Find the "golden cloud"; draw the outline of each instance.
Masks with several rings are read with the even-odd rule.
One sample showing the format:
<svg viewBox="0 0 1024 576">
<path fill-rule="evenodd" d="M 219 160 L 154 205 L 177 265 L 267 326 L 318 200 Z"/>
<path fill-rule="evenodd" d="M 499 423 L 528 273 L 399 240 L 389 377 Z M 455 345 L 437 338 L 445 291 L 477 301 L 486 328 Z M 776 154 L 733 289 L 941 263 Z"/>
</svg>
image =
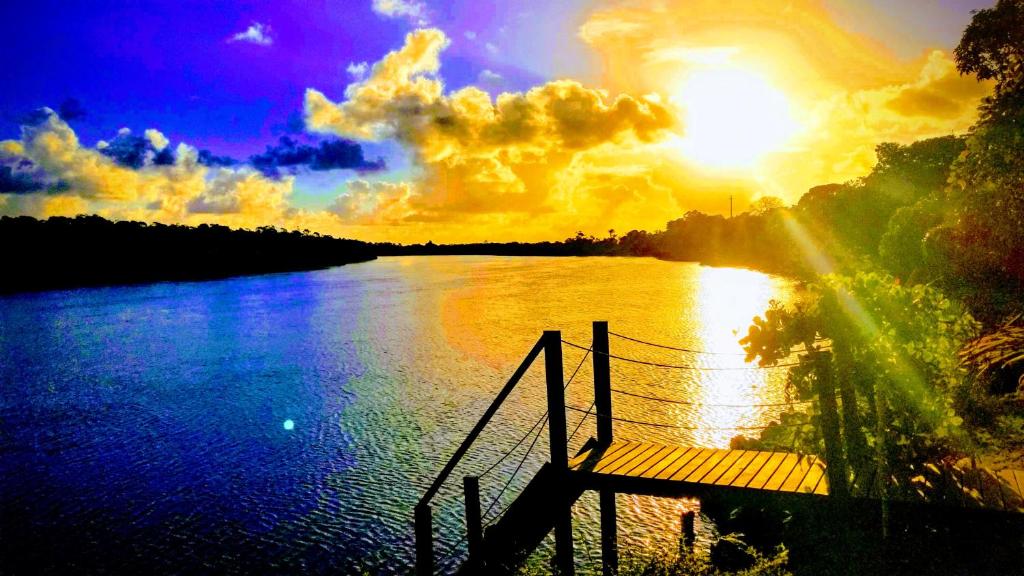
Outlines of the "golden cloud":
<svg viewBox="0 0 1024 576">
<path fill-rule="evenodd" d="M 496 99 L 474 86 L 447 94 L 439 77 L 441 51 L 448 45 L 448 38 L 440 30 L 428 29 L 409 33 L 403 47 L 386 55 L 364 80 L 347 88 L 344 100 L 335 104 L 315 88 L 306 90 L 305 106 L 307 126 L 312 130 L 356 138 L 395 138 L 412 152 L 422 171 L 414 185 L 352 184 L 332 209 L 344 219 L 385 223 L 412 222 L 441 222 L 489 215 L 564 213 L 567 206 L 553 193 L 569 178 L 579 180 L 579 169 L 571 176 L 562 173 L 580 156 L 597 149 L 625 151 L 653 142 L 679 126 L 674 112 L 654 98 L 622 95 L 612 98 L 607 93 L 569 80 L 554 81 L 521 93 L 501 93 Z M 382 214 L 367 213 L 368 206 L 376 206 Z"/>
<path fill-rule="evenodd" d="M 197 150 L 185 144 L 178 144 L 174 163 L 168 166 L 147 164 L 138 169 L 123 166 L 96 150 L 82 146 L 73 130 L 51 110 L 44 110 L 45 117 L 36 123 L 22 127 L 22 139 L 0 141 L 0 159 L 26 159 L 62 185 L 54 191 L 4 196 L 0 211 L 7 214 L 26 214 L 41 217 L 95 212 L 110 217 L 179 223 L 219 222 L 239 226 L 249 226 L 285 222 L 290 212 L 287 201 L 293 186 L 292 179 L 272 180 L 249 168 L 230 169 L 226 168 L 211 169 L 198 163 Z M 165 136 L 155 129 L 145 131 L 146 137 L 158 150 L 170 145 Z"/>
</svg>

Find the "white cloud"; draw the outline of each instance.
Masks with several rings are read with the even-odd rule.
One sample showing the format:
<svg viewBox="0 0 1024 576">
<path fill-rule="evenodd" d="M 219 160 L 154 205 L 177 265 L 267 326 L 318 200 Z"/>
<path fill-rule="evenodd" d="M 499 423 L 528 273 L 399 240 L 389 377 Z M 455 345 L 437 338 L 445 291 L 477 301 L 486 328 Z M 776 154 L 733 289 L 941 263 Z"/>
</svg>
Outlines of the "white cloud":
<svg viewBox="0 0 1024 576">
<path fill-rule="evenodd" d="M 245 30 L 235 34 L 229 39 L 229 42 L 235 42 L 237 41 L 246 42 L 263 46 L 270 46 L 273 42 L 271 35 L 271 26 L 262 24 L 258 22 L 254 22 Z"/>
<path fill-rule="evenodd" d="M 485 48 L 487 52 L 493 56 L 498 54 L 499 50 L 497 46 L 492 43 L 489 42 L 485 44 Z"/>
<path fill-rule="evenodd" d="M 468 30 L 464 32 L 464 37 L 469 40 L 471 41 L 475 40 L 477 36 L 475 32 L 473 31 Z"/>
<path fill-rule="evenodd" d="M 390 18 L 403 18 L 407 19 L 412 23 L 418 26 L 424 26 L 428 23 L 426 6 L 420 0 L 373 0 L 372 5 L 373 11 L 382 16 Z"/>
<path fill-rule="evenodd" d="M 369 66 L 367 62 L 363 61 L 357 63 L 353 62 L 348 64 L 346 71 L 354 80 L 363 80 L 369 70 Z"/>
<path fill-rule="evenodd" d="M 164 134 L 155 129 L 147 129 L 144 133 L 145 137 L 152 145 L 155 150 L 161 151 L 169 145 L 169 141 Z"/>
<path fill-rule="evenodd" d="M 500 85 L 503 83 L 504 79 L 502 75 L 488 69 L 485 69 L 479 73 L 478 78 L 479 83 L 487 87 L 495 87 Z"/>
</svg>

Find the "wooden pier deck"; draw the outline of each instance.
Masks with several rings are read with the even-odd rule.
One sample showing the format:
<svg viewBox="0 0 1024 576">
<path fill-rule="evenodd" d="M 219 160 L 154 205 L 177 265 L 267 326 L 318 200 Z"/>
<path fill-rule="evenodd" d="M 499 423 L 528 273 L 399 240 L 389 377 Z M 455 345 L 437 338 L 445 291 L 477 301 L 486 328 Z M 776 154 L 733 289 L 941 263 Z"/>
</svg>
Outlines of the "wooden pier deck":
<svg viewBox="0 0 1024 576">
<path fill-rule="evenodd" d="M 787 495 L 830 496 L 827 463 L 817 456 L 793 453 L 668 446 L 651 442 L 615 441 L 605 447 L 592 447 L 568 461 L 570 476 L 585 489 L 603 489 L 657 495 L 694 495 L 728 489 Z M 927 464 L 918 469 L 900 470 L 890 475 L 884 496 L 894 502 L 940 505 L 956 508 L 982 509 L 994 512 L 1024 513 L 1024 471 L 1007 469 L 995 471 L 982 467 L 974 467 L 967 460 L 953 464 Z M 848 472 L 849 496 L 854 499 L 879 500 L 883 498 L 883 484 L 871 462 Z"/>
</svg>

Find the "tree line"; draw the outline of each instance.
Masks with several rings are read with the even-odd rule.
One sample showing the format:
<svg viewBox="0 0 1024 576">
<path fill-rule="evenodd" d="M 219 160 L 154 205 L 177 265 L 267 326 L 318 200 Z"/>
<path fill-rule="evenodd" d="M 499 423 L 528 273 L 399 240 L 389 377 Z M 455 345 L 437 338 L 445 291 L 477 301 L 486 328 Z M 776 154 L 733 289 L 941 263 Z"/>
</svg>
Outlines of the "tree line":
<svg viewBox="0 0 1024 576">
<path fill-rule="evenodd" d="M 0 293 L 89 286 L 175 280 L 200 280 L 248 274 L 316 269 L 375 259 L 371 245 L 359 241 L 334 238 L 304 231 L 287 231 L 268 226 L 250 230 L 235 230 L 224 226 L 203 224 L 195 227 L 131 221 L 113 222 L 98 216 L 54 217 L 44 220 L 23 216 L 0 218 L 0 244 L 5 247 L 3 272 L 0 276 Z"/>
</svg>

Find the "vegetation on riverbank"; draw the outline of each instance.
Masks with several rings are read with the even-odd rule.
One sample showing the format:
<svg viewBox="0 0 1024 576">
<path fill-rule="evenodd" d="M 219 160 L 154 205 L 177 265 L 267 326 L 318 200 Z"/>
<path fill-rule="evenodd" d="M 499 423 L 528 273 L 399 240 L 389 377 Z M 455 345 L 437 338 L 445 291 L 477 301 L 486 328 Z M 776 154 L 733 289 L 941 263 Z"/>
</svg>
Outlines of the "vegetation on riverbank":
<svg viewBox="0 0 1024 576">
<path fill-rule="evenodd" d="M 251 230 L 233 230 L 223 226 L 205 224 L 195 227 L 134 222 L 112 222 L 97 216 L 80 216 L 72 219 L 56 217 L 41 221 L 28 217 L 0 217 L 0 244 L 7 247 L 3 273 L 0 277 L 0 293 L 100 285 L 122 284 L 174 280 L 201 280 L 239 275 L 315 269 L 375 259 L 369 244 L 303 232 L 279 230 L 269 226 Z"/>
</svg>

